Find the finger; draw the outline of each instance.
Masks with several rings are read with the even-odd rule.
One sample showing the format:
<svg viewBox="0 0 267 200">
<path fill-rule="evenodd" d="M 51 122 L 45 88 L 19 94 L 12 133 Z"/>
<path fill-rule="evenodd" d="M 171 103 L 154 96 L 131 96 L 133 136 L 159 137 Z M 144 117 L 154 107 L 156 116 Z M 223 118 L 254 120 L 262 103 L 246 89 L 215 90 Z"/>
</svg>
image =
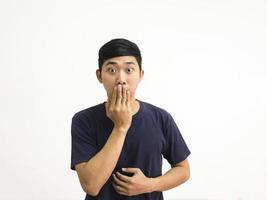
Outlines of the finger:
<svg viewBox="0 0 267 200">
<path fill-rule="evenodd" d="M 117 171 L 116 176 L 119 180 L 127 183 L 130 182 L 131 178 L 128 176 L 122 174 L 118 172 Z"/>
<path fill-rule="evenodd" d="M 127 106 L 130 106 L 130 91 L 128 89 L 126 92 L 126 102 Z"/>
<path fill-rule="evenodd" d="M 122 168 L 122 171 L 129 173 L 130 173 L 134 174 L 131 176 L 133 176 L 137 173 L 138 173 L 140 169 L 139 168 L 135 168 L 129 167 L 127 168 Z M 131 180 L 131 177 L 130 178 Z"/>
<path fill-rule="evenodd" d="M 117 175 L 113 174 L 113 176 L 112 174 L 113 180 L 115 184 L 120 186 L 124 188 L 128 187 L 127 186 L 127 183 L 122 181 L 121 179 L 120 181 L 120 179 Z"/>
<path fill-rule="evenodd" d="M 122 88 L 122 104 L 125 105 L 127 99 L 126 92 L 127 91 L 124 85 Z"/>
<path fill-rule="evenodd" d="M 121 194 L 126 195 L 126 189 L 125 189 L 122 187 L 117 185 L 113 182 L 112 181 L 112 186 L 113 186 L 117 193 Z"/>
<path fill-rule="evenodd" d="M 117 87 L 117 94 L 116 105 L 120 105 L 121 104 L 122 94 L 122 86 L 120 83 Z"/>
<path fill-rule="evenodd" d="M 113 91 L 110 101 L 110 107 L 114 107 L 116 102 L 117 94 L 116 95 L 117 91 L 117 87 L 115 86 L 113 90 Z"/>
</svg>

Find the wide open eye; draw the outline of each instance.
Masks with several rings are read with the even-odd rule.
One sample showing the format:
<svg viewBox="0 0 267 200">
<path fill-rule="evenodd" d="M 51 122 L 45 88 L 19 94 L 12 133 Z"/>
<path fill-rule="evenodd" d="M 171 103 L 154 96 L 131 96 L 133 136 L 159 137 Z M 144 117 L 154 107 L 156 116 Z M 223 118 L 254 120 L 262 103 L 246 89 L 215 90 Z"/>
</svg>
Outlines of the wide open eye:
<svg viewBox="0 0 267 200">
<path fill-rule="evenodd" d="M 127 68 L 126 71 L 129 75 L 130 74 L 134 71 L 134 68 Z"/>
<path fill-rule="evenodd" d="M 117 70 L 113 67 L 109 67 L 107 70 L 109 73 L 114 74 L 116 71 Z"/>
</svg>

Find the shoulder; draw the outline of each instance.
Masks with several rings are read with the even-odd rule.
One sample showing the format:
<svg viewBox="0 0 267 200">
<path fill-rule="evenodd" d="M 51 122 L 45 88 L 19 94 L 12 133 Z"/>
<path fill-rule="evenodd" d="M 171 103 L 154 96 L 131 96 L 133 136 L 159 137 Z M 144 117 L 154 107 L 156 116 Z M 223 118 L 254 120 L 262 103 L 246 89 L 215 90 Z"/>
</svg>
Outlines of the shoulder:
<svg viewBox="0 0 267 200">
<path fill-rule="evenodd" d="M 77 112 L 73 115 L 72 119 L 77 119 L 82 121 L 86 120 L 87 121 L 92 120 L 94 118 L 98 118 L 104 115 L 102 114 L 105 114 L 105 107 L 104 103 L 100 103 L 100 104 L 95 105 L 84 109 Z"/>
<path fill-rule="evenodd" d="M 159 107 L 147 102 L 140 101 L 141 105 L 142 105 L 143 109 L 146 114 L 154 116 L 155 118 L 159 120 L 163 120 L 169 117 L 170 115 L 168 111 L 163 108 Z"/>
<path fill-rule="evenodd" d="M 151 120 L 158 126 L 162 129 L 164 133 L 172 127 L 176 126 L 176 124 L 173 118 L 169 112 L 163 108 L 156 106 L 150 103 L 145 102 L 141 102 L 141 106 L 142 106 L 144 111 L 143 113 L 145 114 L 145 118 Z"/>
</svg>

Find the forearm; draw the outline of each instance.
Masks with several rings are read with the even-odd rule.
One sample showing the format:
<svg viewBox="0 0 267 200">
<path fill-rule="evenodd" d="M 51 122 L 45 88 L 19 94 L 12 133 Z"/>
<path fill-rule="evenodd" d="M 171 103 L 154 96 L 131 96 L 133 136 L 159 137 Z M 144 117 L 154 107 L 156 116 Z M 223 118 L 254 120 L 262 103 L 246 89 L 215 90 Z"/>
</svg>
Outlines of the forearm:
<svg viewBox="0 0 267 200">
<path fill-rule="evenodd" d="M 114 128 L 111 134 L 103 148 L 92 158 L 84 165 L 84 179 L 86 187 L 89 190 L 97 191 L 96 193 L 100 192 L 99 191 L 106 182 L 111 175 L 115 167 L 121 152 L 125 138 L 127 130 L 120 129 L 116 128 Z"/>
<path fill-rule="evenodd" d="M 175 166 L 165 173 L 164 175 L 154 178 L 151 179 L 151 191 L 149 192 L 160 191 L 165 191 L 173 188 L 183 183 L 188 180 L 190 175 L 190 171 L 189 168 L 187 168 L 180 166 Z"/>
</svg>

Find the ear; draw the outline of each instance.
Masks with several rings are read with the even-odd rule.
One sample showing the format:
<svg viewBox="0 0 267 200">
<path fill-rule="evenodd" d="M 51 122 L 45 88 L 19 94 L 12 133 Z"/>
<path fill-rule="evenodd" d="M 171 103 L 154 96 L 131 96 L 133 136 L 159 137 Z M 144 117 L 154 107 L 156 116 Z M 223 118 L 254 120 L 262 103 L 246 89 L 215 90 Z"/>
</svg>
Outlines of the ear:
<svg viewBox="0 0 267 200">
<path fill-rule="evenodd" d="M 101 72 L 98 68 L 96 71 L 96 75 L 99 82 L 102 83 Z"/>
<path fill-rule="evenodd" d="M 144 74 L 144 70 L 142 69 L 140 72 L 140 77 L 139 82 L 141 82 L 143 78 Z"/>
</svg>

